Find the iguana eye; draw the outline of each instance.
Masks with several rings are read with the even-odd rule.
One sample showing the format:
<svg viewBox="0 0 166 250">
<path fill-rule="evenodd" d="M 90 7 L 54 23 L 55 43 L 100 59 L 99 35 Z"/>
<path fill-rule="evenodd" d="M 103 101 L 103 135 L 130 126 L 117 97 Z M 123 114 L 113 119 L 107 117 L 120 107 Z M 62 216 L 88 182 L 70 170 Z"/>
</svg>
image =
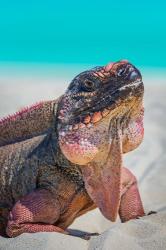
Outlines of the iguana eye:
<svg viewBox="0 0 166 250">
<path fill-rule="evenodd" d="M 85 79 L 83 88 L 87 91 L 94 91 L 95 85 L 96 84 L 92 81 L 90 80 L 86 80 Z"/>
</svg>

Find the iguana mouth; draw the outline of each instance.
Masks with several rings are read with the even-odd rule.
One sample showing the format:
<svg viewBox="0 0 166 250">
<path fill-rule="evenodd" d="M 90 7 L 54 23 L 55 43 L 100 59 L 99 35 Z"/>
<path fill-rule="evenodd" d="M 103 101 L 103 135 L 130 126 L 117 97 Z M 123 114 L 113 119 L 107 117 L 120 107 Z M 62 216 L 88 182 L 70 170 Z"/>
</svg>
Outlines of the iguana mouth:
<svg viewBox="0 0 166 250">
<path fill-rule="evenodd" d="M 121 87 L 119 90 L 125 89 L 129 87 L 138 87 L 140 83 L 141 84 L 142 83 L 142 79 L 139 79 L 139 78 L 133 82 Z"/>
</svg>

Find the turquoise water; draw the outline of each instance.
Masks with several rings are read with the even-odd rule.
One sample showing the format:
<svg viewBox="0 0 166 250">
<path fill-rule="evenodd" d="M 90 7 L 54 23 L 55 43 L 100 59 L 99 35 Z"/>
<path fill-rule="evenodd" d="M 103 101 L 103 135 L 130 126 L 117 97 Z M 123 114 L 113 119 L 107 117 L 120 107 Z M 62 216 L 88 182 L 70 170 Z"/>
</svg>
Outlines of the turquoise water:
<svg viewBox="0 0 166 250">
<path fill-rule="evenodd" d="M 80 1 L 53 1 L 49 0 L 45 1 L 33 0 L 26 1 L 18 0 L 8 0 L 4 1 L 0 0 L 0 58 L 1 64 L 8 62 L 25 62 L 45 64 L 49 63 L 101 65 L 106 63 L 111 60 L 115 61 L 121 58 L 127 58 L 135 64 L 142 67 L 156 67 L 166 69 L 166 1 L 162 0 L 154 1 L 131 1 L 127 0 L 123 1 L 92 1 L 88 0 Z"/>
</svg>

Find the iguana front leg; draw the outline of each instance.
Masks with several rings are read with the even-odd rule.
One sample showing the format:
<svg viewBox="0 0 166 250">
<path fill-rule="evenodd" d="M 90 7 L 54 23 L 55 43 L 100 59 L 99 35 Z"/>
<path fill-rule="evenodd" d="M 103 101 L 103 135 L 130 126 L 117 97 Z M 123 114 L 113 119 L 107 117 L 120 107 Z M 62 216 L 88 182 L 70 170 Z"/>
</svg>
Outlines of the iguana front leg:
<svg viewBox="0 0 166 250">
<path fill-rule="evenodd" d="M 140 196 L 138 188 L 137 183 L 136 177 L 126 168 L 123 167 L 122 170 L 122 184 L 121 197 L 119 211 L 119 215 L 122 222 L 129 221 L 127 220 L 133 219 L 144 216 L 145 214 Z"/>
<path fill-rule="evenodd" d="M 66 233 L 66 231 L 54 225 L 57 220 L 59 219 L 60 211 L 60 206 L 57 199 L 55 199 L 51 193 L 49 191 L 45 190 L 37 190 L 27 195 L 18 201 L 14 206 L 11 212 L 10 211 L 6 232 L 9 237 L 15 237 L 23 233 L 47 232 L 55 232 Z"/>
</svg>

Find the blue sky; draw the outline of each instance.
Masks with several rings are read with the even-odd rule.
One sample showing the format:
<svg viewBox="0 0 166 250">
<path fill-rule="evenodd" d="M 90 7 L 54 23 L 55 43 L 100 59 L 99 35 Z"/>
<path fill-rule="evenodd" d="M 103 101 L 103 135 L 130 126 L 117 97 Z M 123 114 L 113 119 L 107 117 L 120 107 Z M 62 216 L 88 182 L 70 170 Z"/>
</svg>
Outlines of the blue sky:
<svg viewBox="0 0 166 250">
<path fill-rule="evenodd" d="M 111 60 L 115 61 L 121 58 L 126 58 L 138 65 L 149 67 L 166 67 L 166 1 L 131 1 L 127 0 L 123 1 L 92 1 L 88 0 L 80 1 L 53 1 L 49 0 L 45 1 L 33 0 L 26 1 L 14 0 L 0 0 L 0 61 L 21 62 L 56 63 L 74 63 L 103 64 Z"/>
</svg>

